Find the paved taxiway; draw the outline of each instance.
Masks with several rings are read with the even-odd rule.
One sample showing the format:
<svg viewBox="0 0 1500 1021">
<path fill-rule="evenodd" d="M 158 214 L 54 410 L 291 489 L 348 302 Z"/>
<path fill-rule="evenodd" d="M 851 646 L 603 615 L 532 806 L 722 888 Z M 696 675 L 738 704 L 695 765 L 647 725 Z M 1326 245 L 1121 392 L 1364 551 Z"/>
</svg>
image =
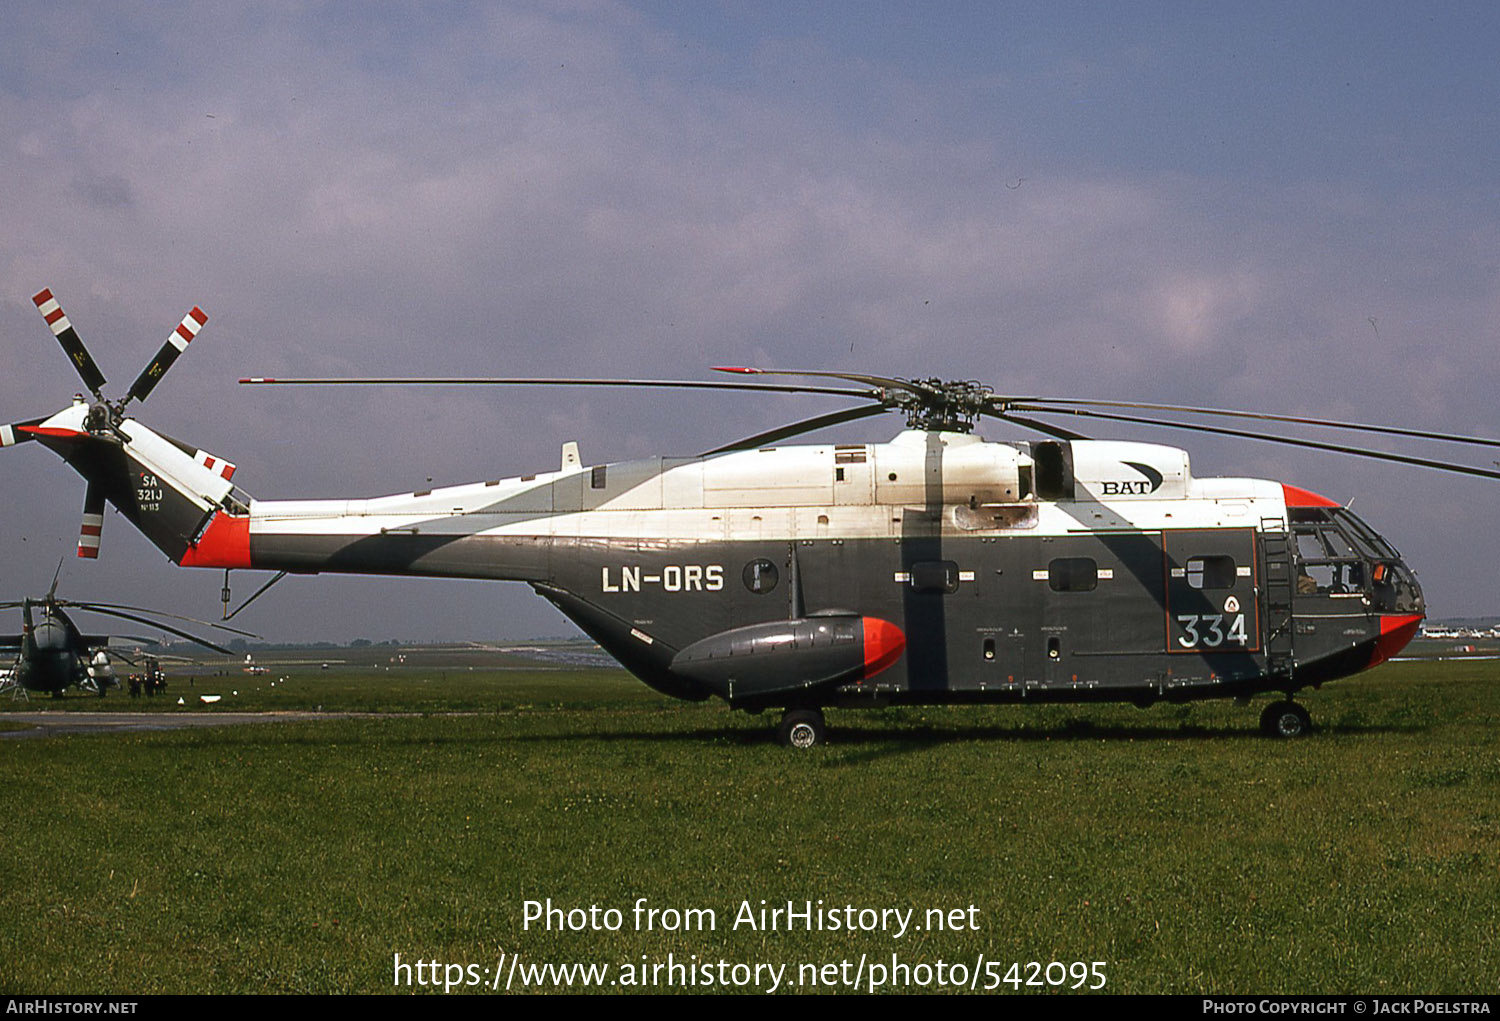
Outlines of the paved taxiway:
<svg viewBox="0 0 1500 1021">
<path fill-rule="evenodd" d="M 308 711 L 262 712 L 160 712 L 142 713 L 37 711 L 0 713 L 0 721 L 13 721 L 28 724 L 26 729 L 0 731 L 0 739 L 38 738 L 71 734 L 163 731 L 185 728 L 347 717 L 361 714 L 312 712 Z"/>
</svg>

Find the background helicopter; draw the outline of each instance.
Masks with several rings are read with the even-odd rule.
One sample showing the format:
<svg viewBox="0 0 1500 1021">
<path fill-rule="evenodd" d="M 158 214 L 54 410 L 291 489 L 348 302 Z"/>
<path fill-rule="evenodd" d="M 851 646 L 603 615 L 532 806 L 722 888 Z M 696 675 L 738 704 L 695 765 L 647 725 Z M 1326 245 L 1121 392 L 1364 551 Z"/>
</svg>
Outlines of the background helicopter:
<svg viewBox="0 0 1500 1021">
<path fill-rule="evenodd" d="M 150 638 L 85 633 L 77 626 L 67 610 L 112 616 L 151 626 L 228 656 L 229 650 L 157 619 L 164 616 L 246 634 L 223 626 L 136 607 L 58 599 L 56 576 L 47 595 L 38 599 L 0 602 L 0 609 L 21 608 L 24 628 L 18 637 L 0 637 L 0 650 L 14 650 L 15 658 L 8 673 L 0 683 L 0 694 L 9 691 L 23 695 L 27 692 L 46 693 L 59 698 L 69 686 L 103 697 L 109 688 L 119 686 L 111 656 L 135 663 L 135 657 L 109 647 L 112 639 L 128 641 L 140 646 L 161 644 Z M 160 656 L 143 656 L 148 674 L 160 674 Z"/>
<path fill-rule="evenodd" d="M 50 416 L 0 429 L 0 444 L 38 439 L 88 480 L 81 556 L 96 550 L 99 511 L 106 500 L 182 566 L 478 578 L 527 582 L 646 683 L 679 699 L 722 698 L 737 709 L 783 708 L 782 740 L 802 747 L 822 740 L 824 707 L 1010 701 L 1175 701 L 1284 692 L 1261 716 L 1266 731 L 1289 737 L 1306 731 L 1310 720 L 1292 693 L 1376 665 L 1406 645 L 1426 612 L 1416 579 L 1393 547 L 1344 506 L 1279 481 L 1194 478 L 1185 451 L 1151 444 L 1093 440 L 1038 415 L 1143 423 L 1291 444 L 1495 479 L 1492 469 L 1142 414 L 1213 416 L 1494 446 L 1495 440 L 1401 428 L 1185 406 L 1000 395 L 977 383 L 825 372 L 789 373 L 815 382 L 496 378 L 242 380 L 253 384 L 569 385 L 811 394 L 860 402 L 687 457 L 586 466 L 575 444 L 565 444 L 558 471 L 364 500 L 252 501 L 230 484 L 234 466 L 126 416 L 129 403 L 144 400 L 207 318 L 195 308 L 121 400 L 104 398 L 104 380 L 49 291 L 34 299 L 94 396 Z M 893 411 L 905 415 L 908 429 L 890 443 L 778 445 L 800 434 Z M 1051 437 L 1030 443 L 993 443 L 972 435 L 983 417 L 1005 420 Z M 736 375 L 778 375 L 765 370 L 734 368 Z"/>
</svg>

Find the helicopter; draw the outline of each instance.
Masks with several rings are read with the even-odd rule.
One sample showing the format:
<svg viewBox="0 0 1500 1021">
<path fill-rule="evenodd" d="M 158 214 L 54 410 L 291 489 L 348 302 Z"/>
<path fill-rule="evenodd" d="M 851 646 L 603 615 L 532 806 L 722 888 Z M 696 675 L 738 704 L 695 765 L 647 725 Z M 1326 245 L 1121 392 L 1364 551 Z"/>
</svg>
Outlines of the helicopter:
<svg viewBox="0 0 1500 1021">
<path fill-rule="evenodd" d="M 32 691 L 59 697 L 71 686 L 103 698 L 110 688 L 119 688 L 110 648 L 111 639 L 120 638 L 143 645 L 158 645 L 157 641 L 147 638 L 84 633 L 71 618 L 67 610 L 112 616 L 152 626 L 226 655 L 228 650 L 145 614 L 191 620 L 162 612 L 118 604 L 67 600 L 56 597 L 57 575 L 45 597 L 0 602 L 0 609 L 22 609 L 23 633 L 14 637 L 0 637 L 0 650 L 14 650 L 16 658 L 0 685 L 0 694 L 8 690 L 21 697 Z M 153 676 L 160 676 L 159 656 L 146 656 L 146 671 Z M 112 655 L 134 665 L 135 659 L 116 649 Z M 206 626 L 221 627 L 207 622 L 193 621 Z"/>
<path fill-rule="evenodd" d="M 1294 695 L 1391 659 L 1415 636 L 1426 613 L 1420 584 L 1397 550 L 1347 506 L 1281 481 L 1196 477 L 1184 450 L 1160 444 L 1094 439 L 1048 420 L 1055 417 L 1151 424 L 1328 450 L 1496 479 L 1496 470 L 1177 418 L 1213 416 L 1493 446 L 1500 441 L 1396 427 L 1188 406 L 1002 395 L 976 382 L 724 366 L 736 379 L 690 380 L 493 378 L 242 378 L 242 385 L 468 385 L 614 387 L 813 395 L 858 403 L 691 455 L 589 465 L 568 441 L 556 470 L 367 499 L 253 500 L 233 485 L 234 464 L 156 432 L 126 411 L 146 398 L 208 318 L 195 306 L 121 399 L 103 397 L 104 378 L 49 290 L 33 299 L 91 392 L 53 415 L 0 427 L 0 446 L 34 440 L 58 454 L 87 480 L 79 555 L 96 556 L 105 501 L 180 566 L 232 570 L 331 572 L 508 580 L 528 584 L 647 685 L 679 700 L 721 699 L 736 710 L 780 709 L 779 740 L 805 749 L 826 740 L 825 709 L 896 705 L 1061 702 L 1171 703 L 1280 694 L 1260 715 L 1264 732 L 1286 738 L 1308 733 L 1312 718 Z M 906 428 L 888 442 L 785 444 L 803 433 L 892 412 L 906 416 Z M 973 433 L 980 418 L 1010 421 L 1046 438 L 994 443 Z"/>
</svg>

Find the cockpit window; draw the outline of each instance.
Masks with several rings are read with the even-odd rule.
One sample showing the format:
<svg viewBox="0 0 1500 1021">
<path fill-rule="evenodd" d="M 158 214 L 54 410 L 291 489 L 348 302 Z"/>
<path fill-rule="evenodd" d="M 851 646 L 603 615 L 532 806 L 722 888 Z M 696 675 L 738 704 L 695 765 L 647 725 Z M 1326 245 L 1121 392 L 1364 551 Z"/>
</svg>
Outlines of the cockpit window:
<svg viewBox="0 0 1500 1021">
<path fill-rule="evenodd" d="M 1339 524 L 1342 532 L 1350 538 L 1363 554 L 1373 559 L 1398 559 L 1400 555 L 1396 548 L 1377 533 L 1350 510 L 1343 508 L 1338 508 L 1331 511 L 1333 520 Z"/>
<path fill-rule="evenodd" d="M 1346 507 L 1316 508 L 1287 508 L 1296 558 L 1297 594 L 1363 597 L 1376 612 L 1423 612 L 1424 603 L 1419 586 L 1394 547 Z"/>
<path fill-rule="evenodd" d="M 1324 523 L 1293 523 L 1293 534 L 1297 558 L 1297 594 L 1357 595 L 1366 592 L 1366 561 L 1334 523 L 1330 521 Z"/>
</svg>

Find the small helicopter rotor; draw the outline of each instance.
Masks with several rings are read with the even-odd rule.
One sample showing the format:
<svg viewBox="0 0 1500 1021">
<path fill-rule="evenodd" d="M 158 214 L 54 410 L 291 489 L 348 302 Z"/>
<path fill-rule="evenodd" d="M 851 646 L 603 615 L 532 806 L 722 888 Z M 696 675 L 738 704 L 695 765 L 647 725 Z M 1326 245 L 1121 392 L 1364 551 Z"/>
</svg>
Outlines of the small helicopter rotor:
<svg viewBox="0 0 1500 1021">
<path fill-rule="evenodd" d="M 235 655 L 231 650 L 160 620 L 118 608 L 112 604 L 95 604 L 48 597 L 42 600 L 29 599 L 0 602 L 0 609 L 22 608 L 27 621 L 27 629 L 32 627 L 30 614 L 33 607 L 41 609 L 46 619 L 67 620 L 66 610 L 76 610 L 121 618 L 162 630 L 224 655 Z M 194 623 L 207 627 L 218 627 L 246 637 L 258 638 L 252 633 L 188 617 L 151 610 L 141 612 Z M 102 640 L 92 644 L 105 644 L 110 636 L 97 636 Z M 151 644 L 161 644 L 152 639 L 140 639 Z"/>
<path fill-rule="evenodd" d="M 56 604 L 101 613 L 112 613 L 118 616 L 124 616 L 120 611 L 132 611 L 143 614 L 149 614 L 154 618 L 166 618 L 224 631 L 243 637 L 259 639 L 260 635 L 224 624 L 148 608 L 144 608 L 121 604 L 56 600 Z M 140 622 L 162 627 L 158 620 L 144 620 Z"/>
</svg>

